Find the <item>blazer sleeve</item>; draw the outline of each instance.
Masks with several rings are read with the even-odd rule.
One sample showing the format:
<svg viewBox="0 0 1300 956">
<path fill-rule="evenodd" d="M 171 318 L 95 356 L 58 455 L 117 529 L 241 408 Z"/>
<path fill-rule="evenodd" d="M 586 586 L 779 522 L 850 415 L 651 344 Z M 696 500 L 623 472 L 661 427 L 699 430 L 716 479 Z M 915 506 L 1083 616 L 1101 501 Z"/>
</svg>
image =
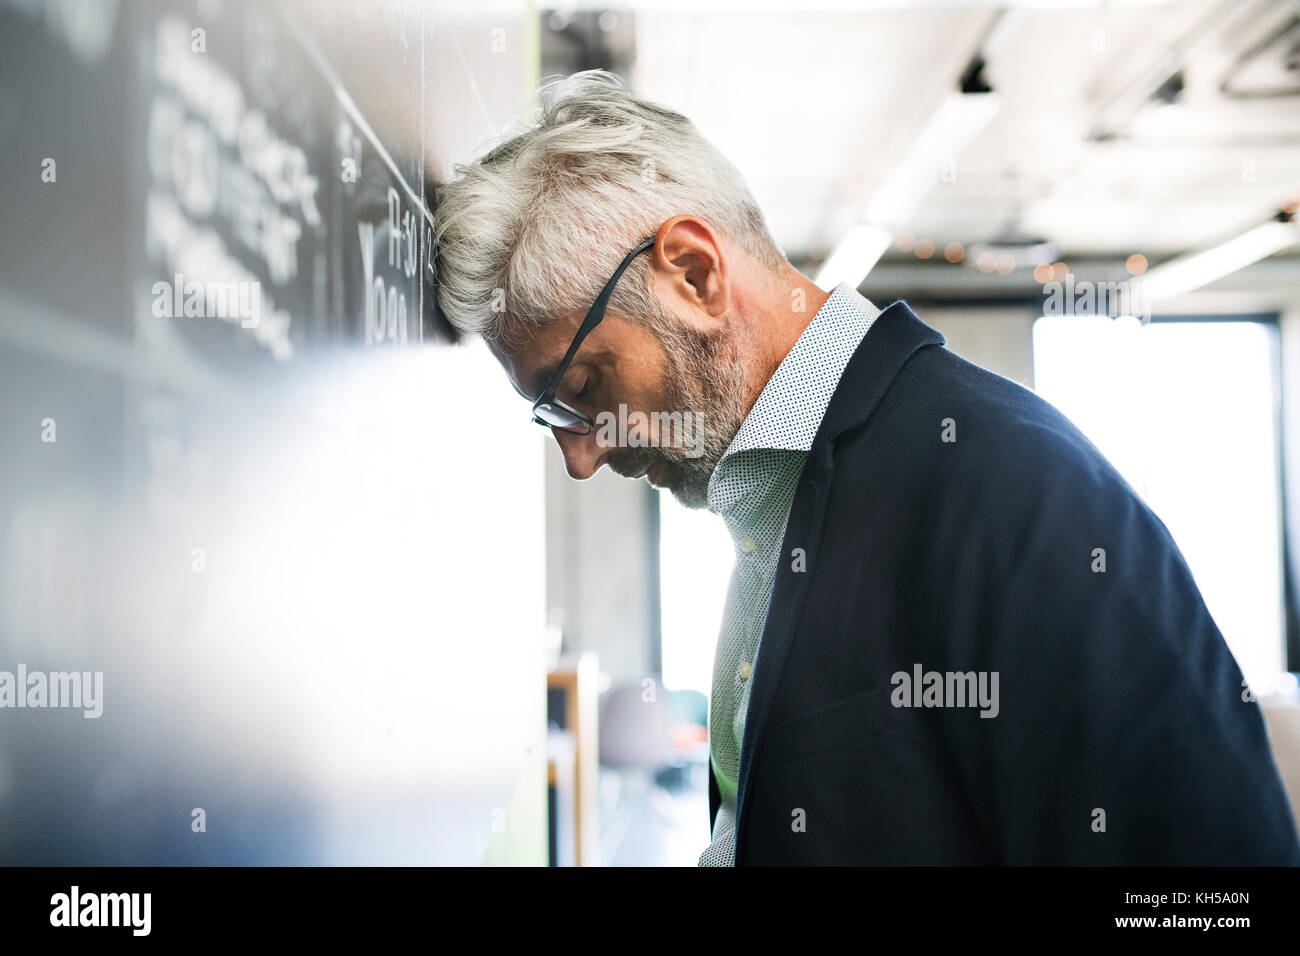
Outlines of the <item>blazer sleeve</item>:
<svg viewBox="0 0 1300 956">
<path fill-rule="evenodd" d="M 1166 527 L 1082 434 L 1062 419 L 1060 425 L 1019 422 L 1003 429 L 977 429 L 949 458 L 927 527 L 918 572 L 918 645 L 945 669 L 997 672 L 997 716 L 982 717 L 971 709 L 943 708 L 935 713 L 957 775 L 993 849 L 1006 864 L 1240 865 L 1300 863 L 1296 825 L 1270 749 L 1263 717 Z"/>
</svg>

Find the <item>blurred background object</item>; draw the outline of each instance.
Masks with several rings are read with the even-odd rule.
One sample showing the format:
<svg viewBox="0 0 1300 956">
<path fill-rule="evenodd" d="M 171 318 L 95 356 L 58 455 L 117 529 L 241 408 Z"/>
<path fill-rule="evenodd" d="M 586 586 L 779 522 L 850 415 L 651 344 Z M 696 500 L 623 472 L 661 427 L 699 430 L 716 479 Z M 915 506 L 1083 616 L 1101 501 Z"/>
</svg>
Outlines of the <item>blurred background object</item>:
<svg viewBox="0 0 1300 956">
<path fill-rule="evenodd" d="M 103 673 L 102 717 L 49 708 L 0 711 L 0 862 L 26 864 L 546 863 L 542 434 L 517 413 L 485 348 L 459 345 L 435 309 L 429 183 L 445 177 L 532 87 L 534 25 L 523 4 L 84 1 L 0 2 L 0 209 L 0 668 Z"/>
</svg>

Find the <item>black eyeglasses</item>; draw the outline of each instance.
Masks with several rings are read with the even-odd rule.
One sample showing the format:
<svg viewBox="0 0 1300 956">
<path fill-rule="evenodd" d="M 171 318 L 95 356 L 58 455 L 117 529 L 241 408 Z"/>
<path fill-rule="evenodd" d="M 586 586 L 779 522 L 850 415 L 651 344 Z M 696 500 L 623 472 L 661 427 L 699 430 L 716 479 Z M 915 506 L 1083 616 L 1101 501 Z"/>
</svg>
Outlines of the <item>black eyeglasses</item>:
<svg viewBox="0 0 1300 956">
<path fill-rule="evenodd" d="M 608 303 L 617 281 L 636 255 L 652 247 L 656 237 L 651 236 L 629 251 L 604 287 L 585 317 L 566 353 L 532 408 L 533 421 L 541 425 L 577 434 L 589 434 L 594 428 L 594 423 L 588 416 L 556 398 L 555 392 L 580 344 L 604 317 Z"/>
</svg>

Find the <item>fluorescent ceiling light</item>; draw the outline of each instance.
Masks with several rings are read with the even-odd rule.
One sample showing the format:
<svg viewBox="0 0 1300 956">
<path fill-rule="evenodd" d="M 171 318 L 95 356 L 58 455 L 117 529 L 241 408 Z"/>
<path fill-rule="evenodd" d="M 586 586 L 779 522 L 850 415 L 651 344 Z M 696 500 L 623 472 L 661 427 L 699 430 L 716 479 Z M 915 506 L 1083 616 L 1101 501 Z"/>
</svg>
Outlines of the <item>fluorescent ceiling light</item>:
<svg viewBox="0 0 1300 956">
<path fill-rule="evenodd" d="M 828 290 L 843 282 L 849 282 L 855 290 L 880 258 L 891 242 L 892 235 L 890 230 L 877 224 L 861 224 L 853 228 L 839 243 L 823 264 L 814 281 L 819 287 Z"/>
<path fill-rule="evenodd" d="M 999 108 L 999 98 L 995 93 L 952 93 L 944 101 L 880 187 L 864 212 L 863 220 L 832 251 L 814 281 L 825 290 L 841 282 L 851 282 L 856 288 L 878 261 L 890 244 L 893 230 L 906 222 L 928 193 L 944 180 L 945 170 L 955 172 L 956 157 L 989 121 Z"/>
<path fill-rule="evenodd" d="M 990 121 L 1000 105 L 999 96 L 993 92 L 980 93 L 952 93 L 943 102 L 897 164 L 891 174 L 876 192 L 865 213 L 865 221 L 897 227 L 905 223 L 928 193 L 943 181 L 946 172 L 955 176 L 957 157 L 968 144 Z"/>
<path fill-rule="evenodd" d="M 1221 244 L 1203 251 L 1179 257 L 1152 269 L 1140 279 L 1144 295 L 1151 300 L 1170 298 L 1193 290 L 1213 282 L 1300 241 L 1300 233 L 1294 221 L 1270 221 Z"/>
</svg>

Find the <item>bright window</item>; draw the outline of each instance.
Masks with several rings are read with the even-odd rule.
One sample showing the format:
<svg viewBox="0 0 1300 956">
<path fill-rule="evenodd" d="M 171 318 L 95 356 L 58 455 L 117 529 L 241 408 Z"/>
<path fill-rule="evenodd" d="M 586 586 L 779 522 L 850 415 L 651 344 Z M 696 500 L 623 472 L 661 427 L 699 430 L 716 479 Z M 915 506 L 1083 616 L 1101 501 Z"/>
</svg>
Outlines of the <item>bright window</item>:
<svg viewBox="0 0 1300 956">
<path fill-rule="evenodd" d="M 727 591 L 734 562 L 734 549 L 724 522 L 709 511 L 684 508 L 670 494 L 660 493 L 661 541 L 660 545 L 662 648 L 663 681 L 668 690 L 693 689 L 709 695 L 713 657 L 719 636 Z"/>
<path fill-rule="evenodd" d="M 1278 414 L 1274 326 L 1248 321 L 1200 321 L 1139 323 L 1136 319 L 1068 316 L 1039 318 L 1033 332 L 1036 391 L 1062 411 L 1097 445 L 1166 525 L 1188 563 L 1208 607 L 1249 683 L 1261 691 L 1269 689 L 1278 671 L 1285 670 Z"/>
</svg>

